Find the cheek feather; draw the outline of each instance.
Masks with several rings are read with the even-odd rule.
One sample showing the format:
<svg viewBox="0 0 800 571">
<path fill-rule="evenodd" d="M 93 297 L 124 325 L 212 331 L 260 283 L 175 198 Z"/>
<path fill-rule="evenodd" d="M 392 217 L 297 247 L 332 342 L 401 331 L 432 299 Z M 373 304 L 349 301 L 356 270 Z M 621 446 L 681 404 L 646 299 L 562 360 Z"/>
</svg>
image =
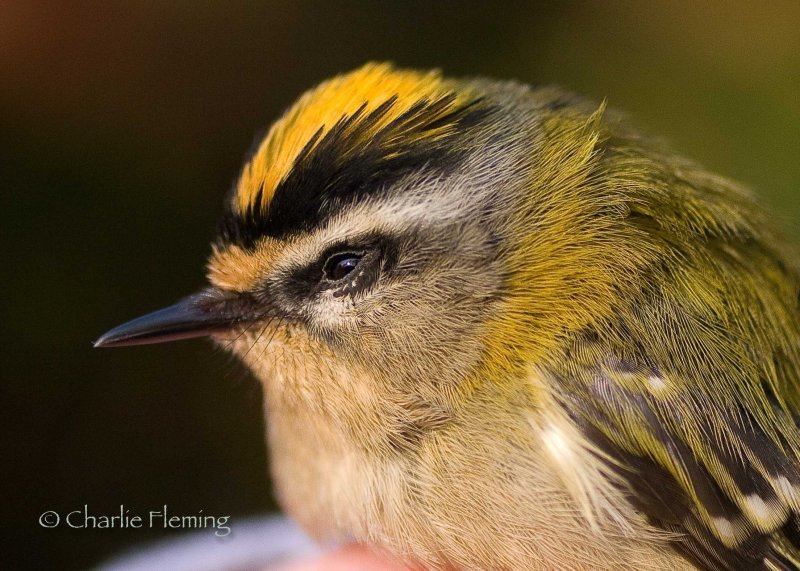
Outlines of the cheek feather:
<svg viewBox="0 0 800 571">
<path fill-rule="evenodd" d="M 348 296 L 336 297 L 334 292 L 326 292 L 316 304 L 312 307 L 313 322 L 321 327 L 328 328 L 332 328 L 342 325 L 342 321 L 351 313 L 354 308 L 354 301 Z"/>
</svg>

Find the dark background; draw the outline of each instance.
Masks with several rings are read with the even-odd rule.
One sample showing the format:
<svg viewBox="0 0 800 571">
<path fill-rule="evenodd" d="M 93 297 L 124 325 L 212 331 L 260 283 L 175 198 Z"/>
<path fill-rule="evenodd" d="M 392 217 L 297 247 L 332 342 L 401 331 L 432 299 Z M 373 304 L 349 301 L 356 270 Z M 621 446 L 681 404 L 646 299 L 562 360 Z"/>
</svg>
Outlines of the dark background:
<svg viewBox="0 0 800 571">
<path fill-rule="evenodd" d="M 637 122 L 711 168 L 753 185 L 795 237 L 800 227 L 800 4 L 792 0 L 777 3 L 725 2 L 709 7 L 690 1 L 508 3 L 450 2 L 129 2 L 0 2 L 0 210 L 3 216 L 1 406 L 2 568 L 81 568 L 161 533 L 157 530 L 43 530 L 36 521 L 44 510 L 69 511 L 87 504 L 93 514 L 113 514 L 123 505 L 140 514 L 167 504 L 173 513 L 232 515 L 232 520 L 273 509 L 266 475 L 259 386 L 238 366 L 203 340 L 121 350 L 93 350 L 89 342 L 112 325 L 175 300 L 203 284 L 203 267 L 223 199 L 255 134 L 268 125 L 300 92 L 324 78 L 372 59 L 388 59 L 404 66 L 441 67 L 450 75 L 483 75 L 562 84 L 630 112 Z"/>
</svg>

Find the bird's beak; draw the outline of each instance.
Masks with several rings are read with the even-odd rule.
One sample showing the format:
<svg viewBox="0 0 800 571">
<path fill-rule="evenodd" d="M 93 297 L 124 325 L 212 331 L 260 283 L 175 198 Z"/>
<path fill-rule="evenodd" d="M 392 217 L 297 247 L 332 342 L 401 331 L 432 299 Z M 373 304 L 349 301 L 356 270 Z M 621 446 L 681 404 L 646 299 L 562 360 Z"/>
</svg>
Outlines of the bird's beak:
<svg viewBox="0 0 800 571">
<path fill-rule="evenodd" d="M 234 326 L 247 320 L 240 300 L 224 294 L 213 288 L 209 288 L 185 298 L 170 306 L 135 319 L 111 329 L 94 342 L 94 347 L 112 347 L 159 343 L 205 336 L 230 329 Z"/>
</svg>

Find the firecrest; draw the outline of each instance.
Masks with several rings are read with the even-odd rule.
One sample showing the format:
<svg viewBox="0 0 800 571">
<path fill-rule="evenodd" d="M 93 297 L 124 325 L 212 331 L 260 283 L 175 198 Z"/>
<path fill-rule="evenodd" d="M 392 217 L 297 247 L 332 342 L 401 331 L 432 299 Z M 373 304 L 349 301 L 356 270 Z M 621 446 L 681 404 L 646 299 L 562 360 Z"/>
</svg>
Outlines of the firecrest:
<svg viewBox="0 0 800 571">
<path fill-rule="evenodd" d="M 208 287 L 176 304 L 111 330 L 96 345 L 117 346 L 207 336 L 239 356 L 264 386 L 267 431 L 277 498 L 286 511 L 317 539 L 360 542 L 428 570 L 800 570 L 800 266 L 797 255 L 745 189 L 682 158 L 633 128 L 616 112 L 559 89 L 480 79 L 460 80 L 370 63 L 308 91 L 275 123 L 246 163 L 226 204 L 224 218 L 208 262 Z"/>
</svg>

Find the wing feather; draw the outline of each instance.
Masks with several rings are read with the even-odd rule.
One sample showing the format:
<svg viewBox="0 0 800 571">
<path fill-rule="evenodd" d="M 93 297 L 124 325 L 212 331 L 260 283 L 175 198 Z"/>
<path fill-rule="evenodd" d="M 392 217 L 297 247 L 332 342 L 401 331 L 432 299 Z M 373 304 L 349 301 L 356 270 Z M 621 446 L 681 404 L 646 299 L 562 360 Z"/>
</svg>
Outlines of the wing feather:
<svg viewBox="0 0 800 571">
<path fill-rule="evenodd" d="M 728 406 L 720 396 L 703 390 L 704 385 L 675 377 L 669 367 L 644 354 L 612 350 L 595 335 L 589 340 L 583 339 L 571 352 L 568 366 L 553 375 L 565 398 L 565 407 L 590 442 L 614 461 L 612 465 L 627 484 L 632 504 L 654 524 L 681 537 L 674 545 L 707 570 L 800 570 L 800 538 L 798 500 L 800 469 L 795 441 L 800 431 L 794 417 L 773 403 L 772 410 L 756 414 L 742 406 Z M 773 425 L 764 426 L 763 418 L 773 419 Z"/>
</svg>

